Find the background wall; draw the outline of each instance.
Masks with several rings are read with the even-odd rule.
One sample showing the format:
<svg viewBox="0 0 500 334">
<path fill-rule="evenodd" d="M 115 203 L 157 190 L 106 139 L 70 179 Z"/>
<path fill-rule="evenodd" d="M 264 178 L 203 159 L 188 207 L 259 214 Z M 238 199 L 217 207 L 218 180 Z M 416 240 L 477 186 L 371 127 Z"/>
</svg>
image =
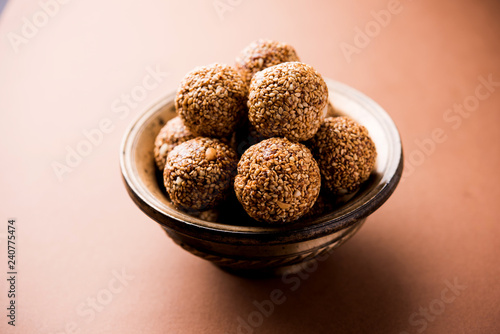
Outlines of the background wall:
<svg viewBox="0 0 500 334">
<path fill-rule="evenodd" d="M 494 333 L 500 331 L 499 239 L 500 93 L 500 3 L 496 1 L 453 1 L 407 0 L 323 1 L 205 0 L 181 1 L 13 0 L 8 3 L 0 19 L 0 257 L 1 333 L 321 333 Z M 384 107 L 397 124 L 404 143 L 406 166 L 403 180 L 390 200 L 368 220 L 359 233 L 313 272 L 298 276 L 299 288 L 280 279 L 254 281 L 230 275 L 178 248 L 157 225 L 135 207 L 122 184 L 118 163 L 118 147 L 125 129 L 140 110 L 177 86 L 184 74 L 195 66 L 218 62 L 232 63 L 240 50 L 257 38 L 271 38 L 293 44 L 301 58 L 325 76 L 347 83 L 367 94 Z M 18 297 L 16 328 L 7 325 L 7 252 L 7 219 L 17 219 Z M 126 97 L 149 73 L 156 73 L 157 86 L 141 98 L 126 102 Z M 112 126 L 79 159 L 71 156 L 107 118 Z M 267 313 L 258 309 L 276 287 L 286 292 L 285 301 Z"/>
</svg>

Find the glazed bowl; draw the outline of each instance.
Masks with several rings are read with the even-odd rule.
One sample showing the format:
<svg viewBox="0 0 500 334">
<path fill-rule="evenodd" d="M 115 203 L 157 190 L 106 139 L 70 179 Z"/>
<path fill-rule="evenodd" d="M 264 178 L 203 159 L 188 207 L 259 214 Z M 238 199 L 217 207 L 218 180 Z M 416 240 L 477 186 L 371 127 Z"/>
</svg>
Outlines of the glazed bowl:
<svg viewBox="0 0 500 334">
<path fill-rule="evenodd" d="M 190 213 L 179 210 L 170 201 L 162 183 L 162 176 L 155 166 L 153 151 L 155 137 L 163 125 L 176 115 L 174 102 L 175 92 L 168 94 L 153 105 L 145 109 L 126 131 L 121 147 L 120 166 L 126 188 L 131 198 L 142 211 L 161 226 L 172 240 L 187 251 L 224 269 L 244 275 L 275 274 L 298 270 L 307 262 L 327 253 L 344 243 L 358 231 L 368 216 L 381 206 L 393 193 L 401 177 L 403 165 L 402 145 L 397 128 L 386 112 L 372 100 L 358 91 L 341 83 L 326 79 L 329 90 L 330 100 L 336 115 L 347 115 L 367 128 L 377 148 L 377 158 L 375 168 L 370 177 L 356 193 L 335 203 L 328 203 L 328 209 L 289 224 L 269 226 L 256 222 L 247 216 L 234 198 L 220 208 L 216 219 L 203 219 L 203 215 Z M 327 196 L 325 201 L 332 201 Z"/>
</svg>

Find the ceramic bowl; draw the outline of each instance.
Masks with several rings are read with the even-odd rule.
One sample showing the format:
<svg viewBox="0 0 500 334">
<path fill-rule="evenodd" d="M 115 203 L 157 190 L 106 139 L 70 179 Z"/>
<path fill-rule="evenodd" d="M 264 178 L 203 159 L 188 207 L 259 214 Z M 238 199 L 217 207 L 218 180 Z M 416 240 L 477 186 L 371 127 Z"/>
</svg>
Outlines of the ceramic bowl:
<svg viewBox="0 0 500 334">
<path fill-rule="evenodd" d="M 120 166 L 126 189 L 135 203 L 145 214 L 158 223 L 175 242 L 189 252 L 213 263 L 222 268 L 241 274 L 279 274 L 285 271 L 299 270 L 303 264 L 329 252 L 345 242 L 357 232 L 368 216 L 380 207 L 394 191 L 402 175 L 403 161 L 401 140 L 395 124 L 384 110 L 372 100 L 358 91 L 341 83 L 326 79 L 330 94 L 330 99 L 336 114 L 350 117 L 367 128 L 377 148 L 377 159 L 374 171 L 358 192 L 346 200 L 329 204 L 327 210 L 289 224 L 274 226 L 266 226 L 249 218 L 234 198 L 220 208 L 216 219 L 202 219 L 203 215 L 194 215 L 175 208 L 169 200 L 162 183 L 161 173 L 156 169 L 153 153 L 153 143 L 158 132 L 167 121 L 176 116 L 174 102 L 175 92 L 170 93 L 139 115 L 126 132 L 121 147 Z M 333 200 L 323 197 L 324 202 Z"/>
</svg>

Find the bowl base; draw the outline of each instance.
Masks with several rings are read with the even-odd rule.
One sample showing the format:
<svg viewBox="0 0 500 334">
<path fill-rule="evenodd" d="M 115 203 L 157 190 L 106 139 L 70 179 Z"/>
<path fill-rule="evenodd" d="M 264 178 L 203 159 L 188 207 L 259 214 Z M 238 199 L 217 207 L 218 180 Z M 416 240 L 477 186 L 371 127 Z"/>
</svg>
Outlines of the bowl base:
<svg viewBox="0 0 500 334">
<path fill-rule="evenodd" d="M 317 262 L 325 261 L 329 256 L 332 251 L 351 238 L 360 228 L 365 223 L 366 217 L 359 220 L 351 226 L 345 229 L 338 235 L 327 243 L 313 249 L 300 253 L 290 254 L 284 256 L 269 258 L 262 258 L 254 257 L 250 259 L 241 257 L 229 257 L 209 252 L 201 249 L 195 245 L 191 245 L 181 239 L 179 235 L 167 228 L 162 226 L 167 235 L 178 245 L 194 255 L 209 261 L 221 269 L 234 275 L 250 278 L 260 279 L 287 275 L 303 271 L 311 272 L 318 266 Z"/>
<path fill-rule="evenodd" d="M 250 269 L 222 266 L 215 264 L 214 265 L 220 269 L 232 275 L 252 279 L 265 279 L 281 277 L 299 272 L 304 270 L 308 267 L 308 263 L 318 261 L 314 258 L 303 262 L 278 267 L 268 268 L 262 268 L 258 269 L 252 268 Z"/>
</svg>

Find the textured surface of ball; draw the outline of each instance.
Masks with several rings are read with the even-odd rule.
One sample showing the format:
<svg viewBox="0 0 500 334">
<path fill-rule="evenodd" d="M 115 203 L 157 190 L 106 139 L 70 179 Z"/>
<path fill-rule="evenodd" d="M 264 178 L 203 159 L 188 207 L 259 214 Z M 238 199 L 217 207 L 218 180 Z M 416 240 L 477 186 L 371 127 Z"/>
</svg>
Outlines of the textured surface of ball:
<svg viewBox="0 0 500 334">
<path fill-rule="evenodd" d="M 249 83 L 254 74 L 268 67 L 276 65 L 285 62 L 300 61 L 300 60 L 294 48 L 290 45 L 282 42 L 261 39 L 252 43 L 245 48 L 236 59 L 235 66 L 240 73 L 247 84 Z"/>
<path fill-rule="evenodd" d="M 179 117 L 174 117 L 165 124 L 158 134 L 155 140 L 154 147 L 154 155 L 156 164 L 161 171 L 163 171 L 168 153 L 173 150 L 173 148 L 181 143 L 191 139 L 196 138 L 185 126 L 182 121 Z"/>
<path fill-rule="evenodd" d="M 307 144 L 311 149 L 316 160 L 320 168 L 323 179 L 323 183 L 327 189 L 336 194 L 344 194 L 352 192 L 358 189 L 361 184 L 368 179 L 375 165 L 377 153 L 375 145 L 370 137 L 366 128 L 347 117 L 344 116 L 340 117 L 327 117 L 316 134 Z"/>
<path fill-rule="evenodd" d="M 219 204 L 224 199 L 231 188 L 238 161 L 236 153 L 227 145 L 216 139 L 201 137 L 197 137 L 176 146 L 167 157 L 166 164 L 164 171 L 164 184 L 172 202 L 176 205 L 186 209 L 203 210 L 212 208 Z"/>
<path fill-rule="evenodd" d="M 310 66 L 299 62 L 289 62 L 270 67 L 255 74 L 251 81 L 248 102 L 249 109 L 248 114 L 249 119 L 258 132 L 267 137 L 285 137 L 292 141 L 305 141 L 314 136 L 325 116 L 325 110 L 328 100 L 328 89 L 321 75 Z"/>
<path fill-rule="evenodd" d="M 254 145 L 245 151 L 238 164 L 238 173 L 235 179 L 234 185 L 236 196 L 249 216 L 261 222 L 274 223 L 285 223 L 293 221 L 301 217 L 313 206 L 321 188 L 321 178 L 319 169 L 317 164 L 308 148 L 302 144 L 289 141 L 285 138 L 271 138 Z"/>
<path fill-rule="evenodd" d="M 176 110 L 186 126 L 193 133 L 200 136 L 217 137 L 227 137 L 234 131 L 245 111 L 245 105 L 247 97 L 247 86 L 238 72 L 232 67 L 228 65 L 216 64 L 196 68 L 187 74 L 182 80 L 176 96 L 175 102 Z"/>
</svg>

